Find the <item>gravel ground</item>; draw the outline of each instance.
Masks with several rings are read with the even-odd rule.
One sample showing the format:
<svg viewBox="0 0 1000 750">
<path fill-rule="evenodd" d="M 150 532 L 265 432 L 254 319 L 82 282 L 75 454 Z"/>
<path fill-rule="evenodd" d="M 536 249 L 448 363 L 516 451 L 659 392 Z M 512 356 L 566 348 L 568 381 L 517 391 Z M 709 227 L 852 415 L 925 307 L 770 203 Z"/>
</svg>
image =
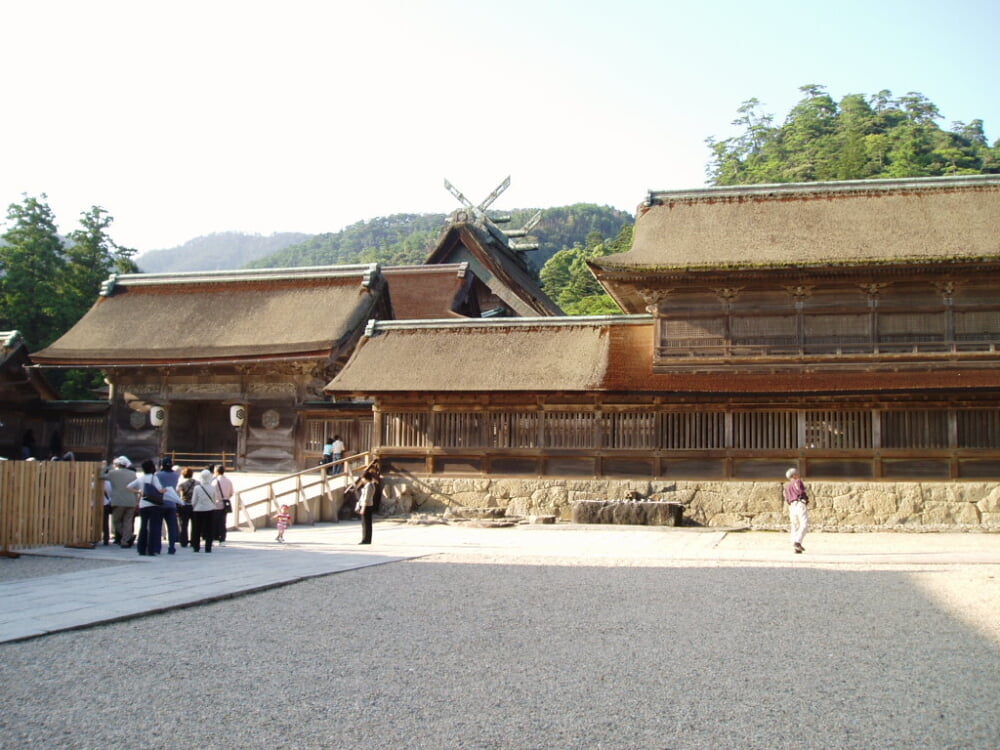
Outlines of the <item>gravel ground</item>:
<svg viewBox="0 0 1000 750">
<path fill-rule="evenodd" d="M 585 561 L 533 561 L 447 555 L 361 569 L 233 599 L 99 627 L 0 646 L 0 748 L 29 748 L 268 748 L 296 750 L 347 748 L 481 749 L 550 748 L 901 748 L 1000 748 L 1000 635 L 997 631 L 998 566 L 836 570 L 788 566 L 674 565 L 658 567 Z M 970 600 L 964 619 L 952 610 Z"/>
</svg>

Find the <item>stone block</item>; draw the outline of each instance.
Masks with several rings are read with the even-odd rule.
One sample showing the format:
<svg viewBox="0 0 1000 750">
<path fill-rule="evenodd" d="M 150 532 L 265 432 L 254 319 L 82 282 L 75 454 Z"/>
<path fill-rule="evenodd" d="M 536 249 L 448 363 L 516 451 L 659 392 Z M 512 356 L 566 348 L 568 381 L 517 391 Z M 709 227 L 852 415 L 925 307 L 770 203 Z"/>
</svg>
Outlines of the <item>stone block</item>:
<svg viewBox="0 0 1000 750">
<path fill-rule="evenodd" d="M 647 525 L 671 526 L 680 525 L 684 508 L 676 504 L 646 501 L 581 501 L 572 505 L 572 519 L 574 523 L 591 524 Z"/>
<path fill-rule="evenodd" d="M 981 515 L 979 510 L 975 504 L 967 502 L 957 507 L 954 513 L 954 521 L 960 525 L 973 526 L 979 526 L 981 523 Z"/>
</svg>

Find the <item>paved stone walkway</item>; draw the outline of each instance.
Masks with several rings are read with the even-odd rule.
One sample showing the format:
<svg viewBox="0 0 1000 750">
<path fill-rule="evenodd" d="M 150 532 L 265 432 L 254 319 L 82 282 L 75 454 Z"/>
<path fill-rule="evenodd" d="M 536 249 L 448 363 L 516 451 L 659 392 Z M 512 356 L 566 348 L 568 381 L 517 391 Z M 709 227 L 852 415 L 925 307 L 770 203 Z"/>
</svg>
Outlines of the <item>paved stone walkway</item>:
<svg viewBox="0 0 1000 750">
<path fill-rule="evenodd" d="M 227 544 L 208 555 L 179 547 L 177 554 L 150 558 L 114 546 L 83 550 L 49 546 L 23 554 L 81 559 L 81 571 L 0 583 L 0 642 L 9 642 L 253 592 L 314 577 L 429 555 L 473 556 L 485 559 L 584 559 L 632 565 L 682 564 L 703 565 L 787 565 L 837 567 L 848 569 L 902 565 L 1000 564 L 1000 534 L 917 534 L 895 533 L 809 535 L 806 555 L 792 555 L 786 534 L 709 529 L 563 525 L 484 528 L 471 526 L 411 525 L 383 520 L 375 524 L 374 544 L 364 547 L 356 545 L 361 531 L 357 522 L 291 527 L 285 544 L 276 543 L 273 530 L 230 532 Z M 109 565 L 96 569 L 87 562 L 103 562 Z"/>
</svg>

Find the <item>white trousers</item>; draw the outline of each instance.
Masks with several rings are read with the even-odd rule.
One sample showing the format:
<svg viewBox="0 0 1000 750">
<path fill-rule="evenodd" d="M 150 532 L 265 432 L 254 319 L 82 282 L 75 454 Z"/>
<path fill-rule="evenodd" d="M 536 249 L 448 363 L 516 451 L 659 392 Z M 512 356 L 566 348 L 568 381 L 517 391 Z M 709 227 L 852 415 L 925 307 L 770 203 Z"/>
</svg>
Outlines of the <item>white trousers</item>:
<svg viewBox="0 0 1000 750">
<path fill-rule="evenodd" d="M 806 503 L 800 501 L 796 501 L 788 505 L 791 529 L 791 539 L 793 544 L 801 544 L 805 536 L 808 529 L 808 507 Z"/>
</svg>

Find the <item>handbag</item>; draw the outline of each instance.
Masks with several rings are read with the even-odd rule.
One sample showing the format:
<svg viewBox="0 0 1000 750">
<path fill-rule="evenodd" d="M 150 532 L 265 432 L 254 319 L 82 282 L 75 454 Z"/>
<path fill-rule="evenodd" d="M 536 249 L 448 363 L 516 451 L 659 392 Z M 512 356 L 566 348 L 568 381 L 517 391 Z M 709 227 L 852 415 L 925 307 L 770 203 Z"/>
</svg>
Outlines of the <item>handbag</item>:
<svg viewBox="0 0 1000 750">
<path fill-rule="evenodd" d="M 160 506 L 164 505 L 163 497 L 163 493 L 155 487 L 151 481 L 143 483 L 142 498 L 153 505 Z"/>
<path fill-rule="evenodd" d="M 227 514 L 228 513 L 232 512 L 232 506 L 230 501 L 228 498 L 223 498 L 224 510 Z"/>
</svg>

